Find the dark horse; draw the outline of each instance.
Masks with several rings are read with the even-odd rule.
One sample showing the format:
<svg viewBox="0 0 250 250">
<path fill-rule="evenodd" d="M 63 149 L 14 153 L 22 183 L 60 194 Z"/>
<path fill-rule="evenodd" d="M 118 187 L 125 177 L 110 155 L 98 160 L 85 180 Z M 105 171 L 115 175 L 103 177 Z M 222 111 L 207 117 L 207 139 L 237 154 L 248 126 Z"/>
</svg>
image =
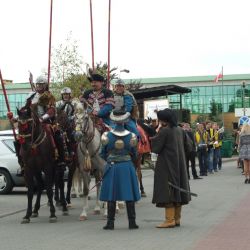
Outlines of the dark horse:
<svg viewBox="0 0 250 250">
<path fill-rule="evenodd" d="M 71 192 L 73 176 L 77 166 L 76 149 L 76 144 L 73 137 L 74 125 L 74 121 L 71 121 L 65 111 L 60 109 L 57 109 L 57 116 L 56 121 L 58 125 L 58 127 L 62 134 L 63 138 L 64 146 L 64 151 L 69 155 L 66 155 L 65 159 L 67 162 L 68 171 L 67 182 L 67 189 L 66 198 L 67 206 L 71 207 Z M 64 203 L 64 182 L 62 183 L 63 187 L 63 188 L 59 189 L 58 184 L 56 181 L 55 186 L 55 198 L 56 204 L 60 204 L 60 205 Z M 60 193 L 59 195 L 59 191 L 60 189 Z"/>
<path fill-rule="evenodd" d="M 45 186 L 49 202 L 50 210 L 50 222 L 56 222 L 57 218 L 55 214 L 55 208 L 53 204 L 53 186 L 55 173 L 55 169 L 54 148 L 52 142 L 45 131 L 43 127 L 44 125 L 40 122 L 38 117 L 35 112 L 32 111 L 30 107 L 24 107 L 19 110 L 17 108 L 18 120 L 19 139 L 20 147 L 20 155 L 22 159 L 24 168 L 24 176 L 28 191 L 27 190 L 28 204 L 26 214 L 23 218 L 22 223 L 30 223 L 30 217 L 37 217 L 40 207 L 40 203 L 41 195 Z M 37 196 L 34 208 L 32 213 L 32 203 L 34 192 L 35 185 L 37 189 Z M 42 177 L 42 176 L 43 171 L 45 178 L 45 184 Z M 36 180 L 36 185 L 35 182 L 35 178 Z"/>
</svg>

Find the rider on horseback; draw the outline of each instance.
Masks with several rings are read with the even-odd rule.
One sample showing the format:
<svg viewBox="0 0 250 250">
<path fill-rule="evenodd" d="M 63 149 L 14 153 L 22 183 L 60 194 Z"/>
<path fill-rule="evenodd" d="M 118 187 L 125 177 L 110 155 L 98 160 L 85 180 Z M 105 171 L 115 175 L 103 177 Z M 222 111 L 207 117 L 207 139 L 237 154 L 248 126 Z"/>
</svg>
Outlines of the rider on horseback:
<svg viewBox="0 0 250 250">
<path fill-rule="evenodd" d="M 127 113 L 128 112 L 130 113 L 130 117 L 126 123 L 124 128 L 130 131 L 137 135 L 138 139 L 140 136 L 136 126 L 136 121 L 139 117 L 139 112 L 136 100 L 132 93 L 125 89 L 125 84 L 123 80 L 122 79 L 118 79 L 114 84 L 114 94 L 115 108 L 118 109 L 125 109 Z"/>
<path fill-rule="evenodd" d="M 90 114 L 91 113 L 94 117 L 94 121 L 97 126 L 98 130 L 105 130 L 103 124 L 104 123 L 109 126 L 111 123 L 109 116 L 114 106 L 114 99 L 112 91 L 103 87 L 104 81 L 104 77 L 99 74 L 93 73 L 89 79 L 91 83 L 92 89 L 86 90 L 80 98 L 80 101 L 85 103 L 88 107 L 87 108 Z"/>
<path fill-rule="evenodd" d="M 75 147 L 74 130 L 75 125 L 74 122 L 74 107 L 72 103 L 72 95 L 71 97 L 72 92 L 70 88 L 68 87 L 64 87 L 61 91 L 61 100 L 60 100 L 56 102 L 56 106 L 57 112 L 63 111 L 66 113 L 68 120 L 68 126 L 63 128 L 62 124 L 59 124 L 59 127 L 63 130 L 64 140 L 64 141 L 66 145 L 65 153 L 68 154 L 70 160 L 73 157 L 75 149 L 73 148 Z"/>
<path fill-rule="evenodd" d="M 36 79 L 36 91 L 32 93 L 28 96 L 27 101 L 25 106 L 33 108 L 38 116 L 40 121 L 43 125 L 43 126 L 55 149 L 55 157 L 57 160 L 57 166 L 65 166 L 64 157 L 64 153 L 62 139 L 62 137 L 59 130 L 51 131 L 54 124 L 56 111 L 55 108 L 55 98 L 49 90 L 48 92 L 48 82 L 46 77 L 41 76 Z"/>
</svg>

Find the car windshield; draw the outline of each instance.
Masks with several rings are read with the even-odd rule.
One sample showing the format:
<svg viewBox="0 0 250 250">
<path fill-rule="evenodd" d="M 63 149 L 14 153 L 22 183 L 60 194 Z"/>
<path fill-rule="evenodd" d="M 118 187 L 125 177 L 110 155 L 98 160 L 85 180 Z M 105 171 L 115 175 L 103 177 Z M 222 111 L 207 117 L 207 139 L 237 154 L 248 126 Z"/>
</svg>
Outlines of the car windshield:
<svg viewBox="0 0 250 250">
<path fill-rule="evenodd" d="M 13 142 L 14 142 L 13 139 L 4 139 L 2 140 L 5 145 L 13 152 L 15 153 L 15 148 Z"/>
</svg>

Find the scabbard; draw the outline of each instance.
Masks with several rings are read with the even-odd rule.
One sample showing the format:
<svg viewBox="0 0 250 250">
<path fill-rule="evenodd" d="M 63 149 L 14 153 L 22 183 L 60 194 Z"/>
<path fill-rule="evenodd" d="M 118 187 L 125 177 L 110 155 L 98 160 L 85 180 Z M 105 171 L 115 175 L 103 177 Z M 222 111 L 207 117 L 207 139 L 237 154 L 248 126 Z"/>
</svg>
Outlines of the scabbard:
<svg viewBox="0 0 250 250">
<path fill-rule="evenodd" d="M 189 194 L 192 196 L 196 197 L 199 196 L 195 193 L 191 192 L 188 190 L 182 188 L 173 184 L 174 183 L 168 182 L 169 185 L 174 188 L 180 191 L 181 192 Z"/>
</svg>

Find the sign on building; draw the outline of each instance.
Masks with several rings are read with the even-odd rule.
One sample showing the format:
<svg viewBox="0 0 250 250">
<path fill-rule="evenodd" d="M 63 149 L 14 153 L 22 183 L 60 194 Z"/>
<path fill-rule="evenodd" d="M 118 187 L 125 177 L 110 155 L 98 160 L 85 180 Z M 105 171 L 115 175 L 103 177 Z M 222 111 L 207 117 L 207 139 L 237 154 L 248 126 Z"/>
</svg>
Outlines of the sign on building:
<svg viewBox="0 0 250 250">
<path fill-rule="evenodd" d="M 235 108 L 235 117 L 248 116 L 250 116 L 250 108 Z M 244 111 L 245 109 L 245 113 Z"/>
<path fill-rule="evenodd" d="M 152 100 L 144 101 L 144 119 L 149 118 L 153 119 L 157 119 L 157 115 L 155 111 L 164 110 L 162 109 L 169 108 L 169 103 L 168 99 L 158 99 L 156 100 Z"/>
</svg>

